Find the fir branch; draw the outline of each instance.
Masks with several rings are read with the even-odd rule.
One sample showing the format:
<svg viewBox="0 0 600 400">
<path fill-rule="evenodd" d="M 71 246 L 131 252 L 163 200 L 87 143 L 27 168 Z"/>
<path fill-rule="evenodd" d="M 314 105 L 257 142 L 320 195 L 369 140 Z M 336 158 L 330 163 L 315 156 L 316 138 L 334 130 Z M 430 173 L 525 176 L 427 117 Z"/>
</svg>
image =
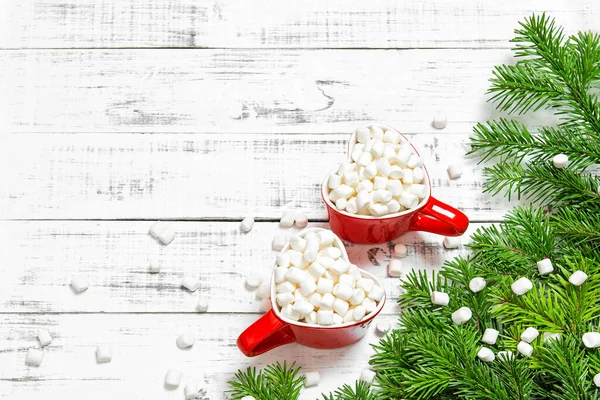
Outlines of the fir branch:
<svg viewBox="0 0 600 400">
<path fill-rule="evenodd" d="M 596 253 L 600 252 L 600 214 L 590 212 L 585 210 L 568 208 L 562 208 L 558 210 L 553 218 L 553 224 L 556 232 L 560 239 L 559 245 L 564 248 L 571 248 L 581 246 L 588 248 L 592 252 Z"/>
<path fill-rule="evenodd" d="M 354 387 L 347 384 L 345 384 L 334 392 L 328 395 L 323 395 L 323 400 L 384 400 L 378 392 L 372 390 L 368 384 L 361 381 L 357 381 Z"/>
<path fill-rule="evenodd" d="M 299 376 L 300 367 L 295 368 L 295 362 L 288 367 L 287 362 L 284 362 L 283 366 L 279 362 L 267 366 L 258 373 L 255 367 L 248 367 L 246 371 L 239 370 L 235 375 L 235 379 L 227 383 L 232 387 L 226 393 L 230 394 L 232 400 L 239 400 L 246 396 L 252 396 L 257 400 L 298 400 L 304 379 L 304 377 Z"/>
</svg>

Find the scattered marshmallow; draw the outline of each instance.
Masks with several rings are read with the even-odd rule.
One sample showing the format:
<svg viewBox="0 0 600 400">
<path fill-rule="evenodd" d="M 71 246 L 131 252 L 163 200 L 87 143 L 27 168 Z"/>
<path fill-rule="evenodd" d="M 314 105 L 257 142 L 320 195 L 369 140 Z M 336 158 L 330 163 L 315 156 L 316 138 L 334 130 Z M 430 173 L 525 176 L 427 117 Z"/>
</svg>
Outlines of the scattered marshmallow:
<svg viewBox="0 0 600 400">
<path fill-rule="evenodd" d="M 312 372 L 308 372 L 304 373 L 304 386 L 307 387 L 311 387 L 316 386 L 319 384 L 320 380 L 320 375 L 318 371 L 310 371 Z"/>
<path fill-rule="evenodd" d="M 280 251 L 285 247 L 288 241 L 288 240 L 287 236 L 280 234 L 281 235 L 277 235 L 273 238 L 272 245 L 273 250 Z"/>
<path fill-rule="evenodd" d="M 247 395 L 249 396 L 245 396 L 240 399 L 241 400 L 256 400 L 253 396 Z"/>
<path fill-rule="evenodd" d="M 253 217 L 249 216 L 245 218 L 244 218 L 241 223 L 240 226 L 240 230 L 243 232 L 248 232 L 252 230 L 255 222 Z"/>
<path fill-rule="evenodd" d="M 558 154 L 553 157 L 552 161 L 554 166 L 557 168 L 561 169 L 567 167 L 569 160 L 568 156 L 564 154 Z"/>
<path fill-rule="evenodd" d="M 439 112 L 434 115 L 432 123 L 433 127 L 437 129 L 444 129 L 447 125 L 447 116 Z"/>
<path fill-rule="evenodd" d="M 201 297 L 198 301 L 197 306 L 197 310 L 200 312 L 207 312 L 209 307 L 209 303 L 208 299 L 202 298 Z"/>
<path fill-rule="evenodd" d="M 254 289 L 259 287 L 261 285 L 262 281 L 262 277 L 258 274 L 250 273 L 252 274 L 247 275 L 245 281 L 246 285 L 250 288 Z"/>
<path fill-rule="evenodd" d="M 461 177 L 463 173 L 462 168 L 460 164 L 451 164 L 447 169 L 448 176 L 453 180 Z"/>
<path fill-rule="evenodd" d="M 395 258 L 402 258 L 406 257 L 407 253 L 407 249 L 406 245 L 402 244 L 396 244 L 394 247 L 394 251 L 393 253 Z"/>
<path fill-rule="evenodd" d="M 538 273 L 541 275 L 545 275 L 549 274 L 554 271 L 554 269 L 551 260 L 547 258 L 537 262 Z"/>
<path fill-rule="evenodd" d="M 200 281 L 197 279 L 189 276 L 185 276 L 182 280 L 180 285 L 191 292 L 194 292 L 199 289 L 200 285 Z"/>
<path fill-rule="evenodd" d="M 174 370 L 168 370 L 165 377 L 165 386 L 169 387 L 170 388 L 176 388 L 180 385 L 182 377 L 182 373 L 180 371 Z"/>
<path fill-rule="evenodd" d="M 256 297 L 257 299 L 261 299 L 270 298 L 271 289 L 269 284 L 262 284 L 258 289 L 256 293 Z"/>
<path fill-rule="evenodd" d="M 449 249 L 454 249 L 458 248 L 462 245 L 461 238 L 460 236 L 455 236 L 453 237 L 445 237 L 443 240 L 443 244 L 444 248 Z"/>
<path fill-rule="evenodd" d="M 44 353 L 42 350 L 38 349 L 29 349 L 27 353 L 25 363 L 30 366 L 38 367 L 40 366 L 42 362 L 44 357 Z"/>
<path fill-rule="evenodd" d="M 600 373 L 596 374 L 593 378 L 593 383 L 594 381 L 595 386 L 600 387 Z"/>
<path fill-rule="evenodd" d="M 580 286 L 587 280 L 588 276 L 583 271 L 579 270 L 573 273 L 568 279 L 571 284 L 575 286 Z"/>
<path fill-rule="evenodd" d="M 582 339 L 584 345 L 588 348 L 596 348 L 600 347 L 600 332 L 588 332 L 583 334 Z"/>
<path fill-rule="evenodd" d="M 481 291 L 482 290 L 486 287 L 486 282 L 484 278 L 480 277 L 476 277 L 472 279 L 471 279 L 469 283 L 469 288 L 472 292 L 476 293 Z"/>
<path fill-rule="evenodd" d="M 107 363 L 111 361 L 112 359 L 112 350 L 110 346 L 108 345 L 98 345 L 96 349 L 96 358 L 98 363 Z"/>
<path fill-rule="evenodd" d="M 368 384 L 372 384 L 374 381 L 376 374 L 375 372 L 367 368 L 364 368 L 361 373 L 359 380 L 367 383 Z"/>
<path fill-rule="evenodd" d="M 84 278 L 80 276 L 75 276 L 77 277 L 72 278 L 70 284 L 73 289 L 76 293 L 81 293 L 85 291 L 89 288 L 89 282 Z"/>
<path fill-rule="evenodd" d="M 452 313 L 451 317 L 453 322 L 459 325 L 464 323 L 471 319 L 472 315 L 472 311 L 467 307 L 462 307 Z"/>
<path fill-rule="evenodd" d="M 402 264 L 401 260 L 397 259 L 390 259 L 389 265 L 388 268 L 388 275 L 391 277 L 400 277 L 402 274 Z"/>
<path fill-rule="evenodd" d="M 533 284 L 532 283 L 528 278 L 524 277 L 523 277 L 515 281 L 511 286 L 512 291 L 517 295 L 522 295 L 526 293 L 533 288 Z"/>
<path fill-rule="evenodd" d="M 383 321 L 381 321 L 377 323 L 376 329 L 378 333 L 383 334 L 384 334 L 391 330 L 391 325 L 389 322 Z"/>
<path fill-rule="evenodd" d="M 50 345 L 52 341 L 52 338 L 48 330 L 44 329 L 41 329 L 37 331 L 37 337 L 39 341 L 41 346 L 44 347 Z"/>
<path fill-rule="evenodd" d="M 184 390 L 185 400 L 190 400 L 199 399 L 199 395 L 200 389 L 197 383 L 195 382 L 188 382 Z"/>
<path fill-rule="evenodd" d="M 431 294 L 431 300 L 432 304 L 444 306 L 447 306 L 449 302 L 449 296 L 447 293 L 436 291 L 432 291 Z"/>
<path fill-rule="evenodd" d="M 280 226 L 283 228 L 291 228 L 294 224 L 295 220 L 295 216 L 294 212 L 290 211 L 284 211 L 280 220 Z"/>
<path fill-rule="evenodd" d="M 520 339 L 525 342 L 530 343 L 534 340 L 539 336 L 539 332 L 536 328 L 532 327 L 529 327 L 521 334 Z"/>
<path fill-rule="evenodd" d="M 149 234 L 155 239 L 164 245 L 169 245 L 174 239 L 176 235 L 172 228 L 170 224 L 165 223 L 161 221 L 157 221 L 151 226 L 149 230 Z"/>
<path fill-rule="evenodd" d="M 477 357 L 481 360 L 485 362 L 490 362 L 494 361 L 495 357 L 494 353 L 488 348 L 482 346 L 477 355 Z"/>
<path fill-rule="evenodd" d="M 149 263 L 149 265 L 148 272 L 153 274 L 158 273 L 159 273 L 161 268 L 160 263 L 159 261 L 155 259 L 151 259 Z"/>
<path fill-rule="evenodd" d="M 186 332 L 181 334 L 180 334 L 176 341 L 177 346 L 182 349 L 188 348 L 193 346 L 195 342 L 196 338 L 194 334 L 191 332 Z"/>
<path fill-rule="evenodd" d="M 517 346 L 517 351 L 526 357 L 532 356 L 533 352 L 533 347 L 528 343 L 524 341 L 520 341 Z"/>
<path fill-rule="evenodd" d="M 308 224 L 308 220 L 307 216 L 303 213 L 298 212 L 295 216 L 295 225 L 300 228 L 306 228 Z"/>
<path fill-rule="evenodd" d="M 487 344 L 491 345 L 495 344 L 499 335 L 499 331 L 495 329 L 491 328 L 486 328 L 482 337 L 481 341 Z"/>
<path fill-rule="evenodd" d="M 259 311 L 265 313 L 271 310 L 272 309 L 272 305 L 270 299 L 262 299 L 259 306 Z"/>
</svg>

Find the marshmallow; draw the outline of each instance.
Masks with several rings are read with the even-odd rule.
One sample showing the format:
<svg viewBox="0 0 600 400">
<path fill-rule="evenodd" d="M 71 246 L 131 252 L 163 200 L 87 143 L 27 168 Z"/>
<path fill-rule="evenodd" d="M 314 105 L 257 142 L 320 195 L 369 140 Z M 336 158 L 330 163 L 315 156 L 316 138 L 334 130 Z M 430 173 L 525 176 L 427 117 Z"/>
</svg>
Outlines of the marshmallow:
<svg viewBox="0 0 600 400">
<path fill-rule="evenodd" d="M 388 275 L 392 277 L 400 277 L 402 274 L 402 264 L 401 260 L 397 259 L 390 259 L 389 265 L 388 268 Z"/>
<path fill-rule="evenodd" d="M 184 390 L 184 395 L 186 400 L 192 400 L 196 399 L 196 400 L 200 398 L 200 389 L 197 383 L 193 382 L 188 382 Z"/>
<path fill-rule="evenodd" d="M 436 113 L 433 118 L 432 123 L 433 127 L 437 129 L 444 129 L 447 125 L 447 116 L 441 113 Z"/>
<path fill-rule="evenodd" d="M 319 325 L 326 326 L 332 325 L 334 321 L 333 320 L 333 311 L 331 310 L 321 310 L 317 311 L 317 320 Z"/>
<path fill-rule="evenodd" d="M 371 136 L 375 139 L 383 139 L 384 133 L 382 128 L 376 125 L 372 125 L 370 126 Z"/>
<path fill-rule="evenodd" d="M 287 272 L 287 268 L 283 267 L 278 267 L 274 269 L 275 282 L 278 283 L 282 283 L 285 279 L 285 275 Z"/>
<path fill-rule="evenodd" d="M 389 143 L 396 144 L 400 142 L 401 137 L 399 133 L 390 129 L 384 132 L 383 139 L 384 142 Z"/>
<path fill-rule="evenodd" d="M 390 169 L 389 178 L 391 178 L 393 180 L 398 180 L 403 178 L 404 176 L 404 168 L 402 168 L 396 165 L 392 165 Z"/>
<path fill-rule="evenodd" d="M 413 170 L 410 168 L 405 168 L 403 172 L 403 176 L 402 179 L 403 183 L 408 184 L 413 184 L 414 182 Z"/>
<path fill-rule="evenodd" d="M 401 205 L 408 209 L 412 209 L 418 205 L 419 201 L 418 197 L 411 193 L 410 193 L 403 191 L 400 195 L 398 200 Z"/>
<path fill-rule="evenodd" d="M 358 128 L 355 132 L 356 134 L 356 138 L 357 142 L 362 143 L 366 143 L 371 137 L 371 133 L 369 128 L 363 127 L 362 128 Z"/>
<path fill-rule="evenodd" d="M 491 345 L 495 344 L 499 335 L 499 331 L 495 329 L 491 328 L 486 328 L 482 337 L 481 341 L 487 344 Z"/>
<path fill-rule="evenodd" d="M 338 298 L 334 300 L 334 302 L 332 308 L 335 312 L 341 315 L 345 315 L 349 308 L 349 304 L 348 302 L 341 299 L 342 298 Z"/>
<path fill-rule="evenodd" d="M 344 318 L 341 315 L 334 312 L 333 315 L 333 324 L 335 325 L 339 325 L 343 323 L 344 322 Z"/>
<path fill-rule="evenodd" d="M 343 319 L 343 323 L 355 322 L 354 321 L 354 309 L 352 308 L 350 308 L 344 316 Z"/>
<path fill-rule="evenodd" d="M 329 270 L 325 272 L 326 273 L 322 276 L 325 278 L 332 281 L 334 284 L 335 285 L 339 280 L 339 273 L 338 275 L 335 271 Z"/>
<path fill-rule="evenodd" d="M 25 363 L 25 364 L 30 366 L 39 367 L 41 364 L 43 360 L 44 354 L 42 350 L 38 349 L 29 349 L 26 356 Z"/>
<path fill-rule="evenodd" d="M 445 237 L 443 241 L 443 244 L 444 248 L 449 249 L 453 249 L 458 248 L 462 245 L 460 236 L 456 236 L 454 237 Z"/>
<path fill-rule="evenodd" d="M 180 371 L 174 370 L 168 370 L 165 377 L 165 386 L 172 388 L 176 388 L 180 385 L 182 377 L 182 373 Z"/>
<path fill-rule="evenodd" d="M 96 355 L 97 363 L 107 363 L 111 361 L 112 359 L 112 350 L 110 346 L 108 345 L 98 345 L 96 349 Z"/>
<path fill-rule="evenodd" d="M 521 334 L 520 339 L 525 342 L 530 343 L 534 340 L 539 336 L 539 332 L 536 328 L 532 327 L 529 327 Z"/>
<path fill-rule="evenodd" d="M 207 312 L 209 307 L 209 303 L 207 299 L 203 298 L 199 298 L 198 302 L 197 303 L 197 310 L 200 312 Z M 268 300 L 268 297 L 264 298 Z"/>
<path fill-rule="evenodd" d="M 396 244 L 394 247 L 394 251 L 393 253 L 394 257 L 398 258 L 402 258 L 406 257 L 407 253 L 407 249 L 406 245 L 402 244 Z"/>
<path fill-rule="evenodd" d="M 312 263 L 311 263 L 309 267 L 308 268 L 309 273 L 313 276 L 318 278 L 322 276 L 326 271 L 325 267 L 320 263 L 320 262 L 316 261 Z"/>
<path fill-rule="evenodd" d="M 77 277 L 72 278 L 70 284 L 73 289 L 76 293 L 81 293 L 85 291 L 89 288 L 89 282 L 84 278 L 80 276 L 75 276 Z"/>
<path fill-rule="evenodd" d="M 322 251 L 321 254 L 322 256 L 330 258 L 335 260 L 341 257 L 342 253 L 340 249 L 336 247 L 328 247 Z"/>
<path fill-rule="evenodd" d="M 378 333 L 383 334 L 384 334 L 391 330 L 391 325 L 389 322 L 381 321 L 377 323 L 376 329 Z"/>
<path fill-rule="evenodd" d="M 290 257 L 290 255 L 286 252 L 279 252 L 276 257 L 278 267 L 289 268 L 291 262 Z"/>
<path fill-rule="evenodd" d="M 347 261 L 342 258 L 339 258 L 328 268 L 338 274 L 342 274 L 347 272 L 349 270 L 350 266 L 350 265 Z"/>
<path fill-rule="evenodd" d="M 323 277 L 322 277 L 318 279 L 316 291 L 323 294 L 327 293 L 331 293 L 333 289 L 334 283 L 333 281 Z"/>
<path fill-rule="evenodd" d="M 533 352 L 533 348 L 529 343 L 522 341 L 520 341 L 517 346 L 517 351 L 526 357 L 527 357 L 531 356 Z"/>
<path fill-rule="evenodd" d="M 294 303 L 293 308 L 293 310 L 299 313 L 302 317 L 310 313 L 314 310 L 314 305 L 307 301 L 302 300 L 298 300 Z"/>
<path fill-rule="evenodd" d="M 160 263 L 159 261 L 155 259 L 151 259 L 149 263 L 149 265 L 148 272 L 153 274 L 158 273 L 159 273 L 161 268 Z"/>
<path fill-rule="evenodd" d="M 298 284 L 302 282 L 307 279 L 308 279 L 308 272 L 304 270 L 294 267 L 290 267 L 287 272 L 286 275 L 286 279 L 291 282 L 294 283 Z"/>
<path fill-rule="evenodd" d="M 366 278 L 362 278 L 357 281 L 357 287 L 367 292 L 371 289 L 375 282 L 373 280 Z"/>
<path fill-rule="evenodd" d="M 314 311 L 305 316 L 305 322 L 308 324 L 317 324 L 317 312 Z"/>
<path fill-rule="evenodd" d="M 330 293 L 326 293 L 321 296 L 320 304 L 320 308 L 323 309 L 328 309 L 332 308 L 335 301 L 336 300 L 334 295 Z"/>
<path fill-rule="evenodd" d="M 498 359 L 504 360 L 507 361 L 514 357 L 513 352 L 511 351 L 499 351 L 497 354 Z"/>
<path fill-rule="evenodd" d="M 180 335 L 176 341 L 177 346 L 182 349 L 188 348 L 193 346 L 195 342 L 196 338 L 194 334 L 191 332 L 186 332 L 181 334 Z"/>
<path fill-rule="evenodd" d="M 299 288 L 293 292 L 293 293 L 295 300 L 295 302 L 298 302 L 300 300 L 308 301 L 308 298 L 302 294 Z"/>
<path fill-rule="evenodd" d="M 240 230 L 243 232 L 247 232 L 251 231 L 254 225 L 254 218 L 249 216 L 249 217 L 244 218 L 240 224 Z"/>
<path fill-rule="evenodd" d="M 513 283 L 511 286 L 512 291 L 517 295 L 522 295 L 526 293 L 533 288 L 533 284 L 532 283 L 528 278 L 522 277 Z"/>
<path fill-rule="evenodd" d="M 339 198 L 335 203 L 337 209 L 340 210 L 345 210 L 347 206 L 348 202 L 349 201 L 343 198 Z"/>
<path fill-rule="evenodd" d="M 356 162 L 359 166 L 361 166 L 365 167 L 373 161 L 373 154 L 367 151 L 364 151 L 358 158 Z"/>
<path fill-rule="evenodd" d="M 376 163 L 377 171 L 379 176 L 388 178 L 387 177 L 390 175 L 391 171 L 391 166 L 389 161 L 385 158 L 381 158 L 376 161 Z"/>
<path fill-rule="evenodd" d="M 160 221 L 156 221 L 150 228 L 148 233 L 155 239 L 164 245 L 169 245 L 173 241 L 176 236 L 170 225 Z"/>
<path fill-rule="evenodd" d="M 259 306 L 259 311 L 265 313 L 272 309 L 272 305 L 270 299 L 262 299 Z"/>
<path fill-rule="evenodd" d="M 448 176 L 452 179 L 456 179 L 460 178 L 463 173 L 462 168 L 459 164 L 451 164 L 447 169 Z"/>
<path fill-rule="evenodd" d="M 356 199 L 357 208 L 360 210 L 364 209 L 369 206 L 369 205 L 371 201 L 370 193 L 366 190 L 362 190 L 357 194 Z"/>
<path fill-rule="evenodd" d="M 412 169 L 419 167 L 419 168 L 423 166 L 424 163 L 423 162 L 422 158 L 418 156 L 415 154 L 413 154 L 409 159 L 406 166 Z"/>
<path fill-rule="evenodd" d="M 338 188 L 341 184 L 342 179 L 340 175 L 336 174 L 330 174 L 328 180 L 328 187 L 333 190 L 334 189 Z"/>
<path fill-rule="evenodd" d="M 584 344 L 586 348 L 596 348 L 600 347 L 600 332 L 588 332 L 583 334 L 582 338 L 583 344 Z"/>
<path fill-rule="evenodd" d="M 320 375 L 318 371 L 311 371 L 313 372 L 308 372 L 304 373 L 304 386 L 306 387 L 310 387 L 317 386 L 319 383 L 320 379 Z"/>
<path fill-rule="evenodd" d="M 560 169 L 564 168 L 568 165 L 569 161 L 569 159 L 567 155 L 563 154 L 559 154 L 554 156 L 552 160 L 553 164 L 555 167 Z"/>
<path fill-rule="evenodd" d="M 546 275 L 551 273 L 554 269 L 551 260 L 547 258 L 537 262 L 537 266 L 539 274 L 542 275 Z"/>
<path fill-rule="evenodd" d="M 392 198 L 392 193 L 384 189 L 380 189 L 375 191 L 374 191 L 372 195 L 372 201 L 374 202 L 381 203 L 385 203 L 389 202 Z M 386 185 L 387 187 L 387 183 L 386 181 Z"/>
<path fill-rule="evenodd" d="M 600 387 L 600 373 L 599 373 L 595 375 L 594 374 L 593 381 L 596 387 Z"/>
<path fill-rule="evenodd" d="M 571 284 L 575 286 L 580 286 L 587 280 L 588 276 L 583 271 L 579 270 L 573 273 L 568 279 Z"/>
<path fill-rule="evenodd" d="M 359 158 L 362 153 L 363 153 L 365 146 L 364 144 L 359 144 L 357 143 L 352 150 L 351 155 L 351 159 L 356 162 Z"/>
<path fill-rule="evenodd" d="M 301 252 L 303 252 L 306 248 L 306 244 L 307 244 L 306 240 L 302 238 L 297 236 L 292 236 L 289 241 L 290 247 L 294 250 Z"/>
<path fill-rule="evenodd" d="M 48 346 L 52 342 L 52 338 L 48 330 L 44 329 L 41 329 L 37 331 L 37 337 L 42 347 Z"/>
<path fill-rule="evenodd" d="M 314 293 L 309 296 L 309 302 L 315 306 L 316 307 L 321 307 L 321 303 L 322 295 L 319 293 Z"/>
<path fill-rule="evenodd" d="M 306 279 L 300 283 L 300 291 L 304 296 L 308 296 L 315 292 L 317 287 L 316 283 L 312 280 L 310 279 Z"/>
<path fill-rule="evenodd" d="M 384 189 L 387 187 L 388 181 L 389 181 L 387 177 L 384 177 L 378 176 L 374 178 L 374 187 L 373 185 L 374 190 Z"/>
<path fill-rule="evenodd" d="M 369 298 L 365 298 L 361 304 L 364 306 L 368 314 L 374 311 L 377 306 L 377 303 L 373 300 Z"/>
<path fill-rule="evenodd" d="M 449 296 L 447 293 L 436 291 L 432 291 L 431 294 L 431 300 L 432 304 L 443 306 L 447 306 L 449 302 Z"/>
<path fill-rule="evenodd" d="M 280 234 L 274 237 L 272 242 L 272 246 L 273 250 L 280 251 L 285 247 L 288 241 L 288 240 L 287 236 Z"/>
<path fill-rule="evenodd" d="M 356 279 L 353 275 L 347 274 L 343 274 L 339 276 L 338 280 L 339 284 L 342 284 L 348 286 L 351 290 L 354 288 Z M 334 287 L 334 291 L 335 293 L 335 289 Z"/>
<path fill-rule="evenodd" d="M 383 288 L 377 285 L 373 285 L 369 291 L 367 297 L 378 302 L 382 300 L 384 296 L 385 292 Z"/>
<path fill-rule="evenodd" d="M 247 274 L 245 282 L 248 287 L 253 289 L 257 288 L 261 285 L 262 281 L 262 277 L 258 274 L 253 273 L 248 275 Z"/>
<path fill-rule="evenodd" d="M 411 193 L 415 195 L 419 198 L 425 198 L 427 195 L 428 189 L 426 185 L 415 183 L 411 185 L 411 190 L 410 188 Z"/>
<path fill-rule="evenodd" d="M 419 184 L 424 181 L 425 175 L 425 174 L 424 170 L 420 167 L 417 167 L 413 169 L 413 180 L 415 184 Z M 427 189 L 426 187 L 425 194 L 426 195 L 427 193 Z"/>
<path fill-rule="evenodd" d="M 484 347 L 481 347 L 477 355 L 477 357 L 481 360 L 485 362 L 490 362 L 494 361 L 495 357 L 494 353 L 488 348 Z"/>
<path fill-rule="evenodd" d="M 346 161 L 341 163 L 339 168 L 338 169 L 337 174 L 341 176 L 346 172 L 351 171 L 355 169 L 355 166 L 351 163 Z"/>
<path fill-rule="evenodd" d="M 270 298 L 271 289 L 269 284 L 263 284 L 257 290 L 255 295 L 257 299 L 261 299 Z"/>
<path fill-rule="evenodd" d="M 353 293 L 349 300 L 348 298 L 349 303 L 353 305 L 354 306 L 361 304 L 364 300 L 366 296 L 364 290 L 362 289 L 355 289 L 354 288 Z"/>
<path fill-rule="evenodd" d="M 286 305 L 282 307 L 281 311 L 282 315 L 295 321 L 297 321 L 302 317 L 300 313 L 296 310 L 294 309 L 292 304 L 286 304 Z"/>
<path fill-rule="evenodd" d="M 199 289 L 200 285 L 200 281 L 197 279 L 189 276 L 185 276 L 182 280 L 180 285 L 191 292 L 194 292 Z"/>
<path fill-rule="evenodd" d="M 380 158 L 383 154 L 385 149 L 385 145 L 383 141 L 379 139 L 376 139 L 370 151 L 373 157 L 378 158 Z"/>
<path fill-rule="evenodd" d="M 387 209 L 388 214 L 392 214 L 397 212 L 400 211 L 401 207 L 401 206 L 397 200 L 393 199 L 388 202 L 384 205 L 388 208 Z"/>
<path fill-rule="evenodd" d="M 356 190 L 358 194 L 361 191 L 365 190 L 368 192 L 369 192 L 373 191 L 374 185 L 372 181 L 370 180 L 363 180 L 358 184 Z"/>
<path fill-rule="evenodd" d="M 486 287 L 486 282 L 484 278 L 480 277 L 476 277 L 472 279 L 471 279 L 469 283 L 469 288 L 472 292 L 476 293 L 481 291 L 482 290 Z"/>
<path fill-rule="evenodd" d="M 282 307 L 289 304 L 294 302 L 295 301 L 295 297 L 293 293 L 291 292 L 286 292 L 284 293 L 279 293 L 276 295 L 276 299 L 277 303 L 280 307 Z"/>
<path fill-rule="evenodd" d="M 253 396 L 247 395 L 249 396 L 245 396 L 240 399 L 241 400 L 256 400 Z"/>
<path fill-rule="evenodd" d="M 364 174 L 365 178 L 369 179 L 373 179 L 377 174 L 377 167 L 375 162 L 369 162 L 365 167 Z"/>
<path fill-rule="evenodd" d="M 472 316 L 472 311 L 467 307 L 462 307 L 452 313 L 451 317 L 453 322 L 459 325 L 464 323 L 468 321 Z"/>
<path fill-rule="evenodd" d="M 377 204 L 373 204 L 369 205 L 368 210 L 371 215 L 376 216 L 383 216 L 387 214 L 388 213 L 388 209 L 386 205 L 375 203 Z"/>
<path fill-rule="evenodd" d="M 294 225 L 295 219 L 295 217 L 294 212 L 290 211 L 284 211 L 280 220 L 280 227 L 285 228 L 290 228 Z"/>
<path fill-rule="evenodd" d="M 386 189 L 394 196 L 398 196 L 402 193 L 403 189 L 402 184 L 399 180 L 395 179 L 391 179 L 387 181 Z"/>
<path fill-rule="evenodd" d="M 358 185 L 359 181 L 359 179 L 358 172 L 354 171 L 352 171 L 344 174 L 343 178 L 345 184 L 351 187 Z"/>
<path fill-rule="evenodd" d="M 340 198 L 344 198 L 347 199 L 355 193 L 354 189 L 351 187 L 345 184 L 341 184 L 338 188 L 334 189 L 330 194 L 330 198 L 333 202 Z"/>
<path fill-rule="evenodd" d="M 372 384 L 375 378 L 376 374 L 375 372 L 367 368 L 364 368 L 361 373 L 359 380 L 367 383 L 368 384 Z"/>
</svg>

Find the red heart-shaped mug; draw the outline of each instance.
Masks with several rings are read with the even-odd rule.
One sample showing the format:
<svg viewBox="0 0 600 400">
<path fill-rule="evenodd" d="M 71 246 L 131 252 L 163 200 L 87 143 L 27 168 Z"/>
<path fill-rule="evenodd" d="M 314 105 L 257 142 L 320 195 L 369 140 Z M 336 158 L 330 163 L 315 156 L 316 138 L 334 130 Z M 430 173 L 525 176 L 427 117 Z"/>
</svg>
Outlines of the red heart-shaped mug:
<svg viewBox="0 0 600 400">
<path fill-rule="evenodd" d="M 391 241 L 410 231 L 423 231 L 448 236 L 460 236 L 465 232 L 469 224 L 469 220 L 465 214 L 451 206 L 434 198 L 431 194 L 431 184 L 427 169 L 424 165 L 425 178 L 423 183 L 428 185 L 427 196 L 420 201 L 416 208 L 411 209 L 379 217 L 353 214 L 337 209 L 329 198 L 328 180 L 330 173 L 326 176 L 321 185 L 321 193 L 328 212 L 331 230 L 342 239 L 353 243 L 366 244 L 375 244 Z M 348 149 L 348 160 L 351 161 L 352 150 L 357 142 L 356 130 L 350 138 Z M 420 155 L 407 138 L 398 132 L 403 141 L 411 145 L 415 154 Z M 383 129 L 397 131 L 386 125 L 376 124 Z"/>
</svg>

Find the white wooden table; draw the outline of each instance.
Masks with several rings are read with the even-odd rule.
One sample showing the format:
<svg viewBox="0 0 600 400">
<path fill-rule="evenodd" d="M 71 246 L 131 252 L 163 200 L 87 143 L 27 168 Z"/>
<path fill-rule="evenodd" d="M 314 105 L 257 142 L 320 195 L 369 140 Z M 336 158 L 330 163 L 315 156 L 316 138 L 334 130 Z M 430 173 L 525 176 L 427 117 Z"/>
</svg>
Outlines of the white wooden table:
<svg viewBox="0 0 600 400">
<path fill-rule="evenodd" d="M 367 121 L 387 122 L 409 135 L 427 159 L 435 195 L 463 210 L 471 219 L 470 233 L 480 225 L 498 221 L 511 205 L 501 199 L 482 194 L 482 166 L 462 158 L 473 123 L 498 116 L 484 96 L 493 65 L 511 60 L 509 40 L 518 21 L 532 12 L 549 11 L 570 31 L 597 27 L 600 5 L 596 0 L 501 1 L 469 0 L 344 1 L 230 0 L 2 0 L 0 8 L 0 399 L 183 399 L 182 388 L 171 392 L 162 387 L 166 368 L 182 369 L 187 379 L 199 379 L 208 399 L 220 399 L 236 369 L 295 359 L 302 367 L 322 371 L 322 385 L 304 392 L 301 399 L 311 399 L 342 384 L 353 382 L 367 363 L 377 336 L 372 330 L 362 342 L 348 348 L 326 351 L 290 345 L 248 360 L 234 346 L 238 334 L 260 316 L 254 294 L 244 289 L 244 276 L 257 271 L 267 278 L 275 255 L 269 247 L 283 208 L 291 202 L 308 213 L 312 225 L 326 226 L 326 214 L 317 190 L 322 177 L 343 159 L 346 139 L 355 127 Z M 411 248 L 405 266 L 432 271 L 464 250 L 445 251 L 438 236 L 411 232 L 402 239 Z M 384 278 L 391 245 L 349 247 L 352 261 Z M 26 349 L 38 346 L 34 332 L 43 326 L 55 337 L 40 368 L 24 366 Z M 160 247 L 146 233 L 156 219 L 172 220 L 178 236 L 169 247 Z M 394 302 L 400 292 L 397 279 L 383 278 L 390 299 L 379 319 L 395 321 L 399 311 Z M 111 343 L 115 353 L 112 363 L 97 365 L 93 354 L 98 343 Z M 200 338 L 190 351 L 175 347 L 176 335 L 191 328 Z M 77 297 L 67 285 L 73 275 L 88 276 L 92 288 Z M 178 288 L 183 274 L 198 276 L 203 286 L 192 295 Z M 448 181 L 444 168 L 454 161 L 463 161 L 465 173 L 460 180 Z M 444 110 L 451 123 L 441 132 L 429 125 L 435 110 Z M 260 220 L 250 234 L 239 233 L 239 220 L 252 213 Z M 148 258 L 157 255 L 165 262 L 160 275 L 147 274 Z M 210 297 L 210 313 L 200 314 L 195 311 L 197 295 Z"/>
</svg>

